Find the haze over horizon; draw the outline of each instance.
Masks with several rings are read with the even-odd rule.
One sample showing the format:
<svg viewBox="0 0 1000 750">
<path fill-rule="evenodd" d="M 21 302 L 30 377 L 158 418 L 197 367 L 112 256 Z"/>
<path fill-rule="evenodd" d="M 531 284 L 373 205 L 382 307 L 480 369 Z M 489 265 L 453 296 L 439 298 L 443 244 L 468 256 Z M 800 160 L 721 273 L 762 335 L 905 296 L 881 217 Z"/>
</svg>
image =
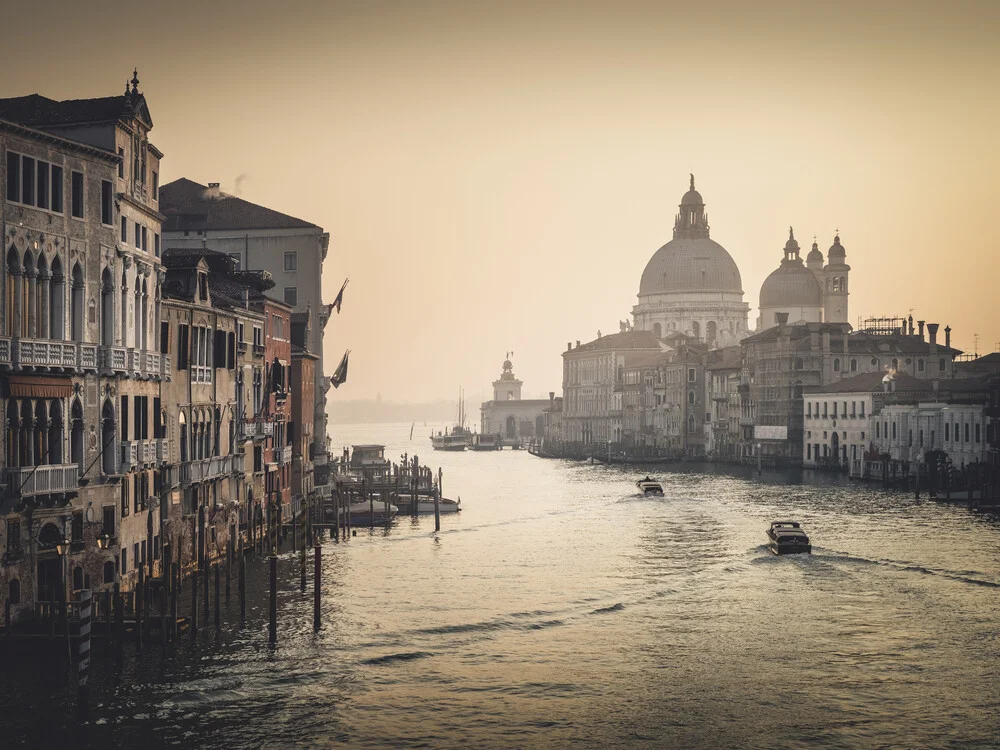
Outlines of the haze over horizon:
<svg viewBox="0 0 1000 750">
<path fill-rule="evenodd" d="M 136 67 L 155 122 L 151 140 L 165 153 L 161 185 L 183 176 L 321 225 L 332 235 L 323 284 L 329 302 L 349 275 L 343 311 L 326 329 L 327 370 L 352 349 L 349 380 L 330 399 L 453 400 L 464 385 L 470 412 L 498 374 L 509 349 L 526 398 L 561 390 L 561 354 L 569 341 L 587 341 L 629 319 L 643 269 L 654 251 L 670 239 L 675 211 L 692 171 L 711 218 L 712 236 L 737 260 L 753 328 L 761 281 L 778 265 L 790 224 L 805 254 L 814 237 L 825 254 L 838 228 L 851 269 L 850 317 L 904 315 L 952 326 L 954 346 L 993 352 L 1000 333 L 994 290 L 1000 232 L 991 214 L 1000 186 L 999 129 L 1000 3 L 846 2 L 834 7 L 787 2 L 691 4 L 639 2 L 514 3 L 288 2 L 179 3 L 135 9 L 114 22 L 84 5 L 46 1 L 7 8 L 8 28 L 46 29 L 48 44 L 40 56 L 31 35 L 10 34 L 6 55 L 22 73 L 6 76 L 0 97 L 38 93 L 57 99 L 114 95 Z"/>
</svg>

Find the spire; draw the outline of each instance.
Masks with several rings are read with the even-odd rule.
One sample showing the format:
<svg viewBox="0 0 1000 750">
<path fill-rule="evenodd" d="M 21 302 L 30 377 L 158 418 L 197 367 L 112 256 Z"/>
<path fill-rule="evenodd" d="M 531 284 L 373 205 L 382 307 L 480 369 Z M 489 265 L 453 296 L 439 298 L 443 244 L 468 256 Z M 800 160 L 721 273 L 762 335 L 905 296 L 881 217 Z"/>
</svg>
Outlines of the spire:
<svg viewBox="0 0 1000 750">
<path fill-rule="evenodd" d="M 126 79 L 124 94 L 124 98 L 128 98 L 130 94 L 129 83 L 128 79 L 127 81 Z"/>
<path fill-rule="evenodd" d="M 785 244 L 783 251 L 784 258 L 782 263 L 789 262 L 800 262 L 799 257 L 799 246 L 794 237 L 794 232 L 791 226 L 789 228 L 789 238 Z"/>
<path fill-rule="evenodd" d="M 793 228 L 791 225 L 789 228 L 789 239 L 790 241 L 794 241 L 794 237 Z"/>
<path fill-rule="evenodd" d="M 708 216 L 705 212 L 704 202 L 701 195 L 694 187 L 694 175 L 690 174 L 689 190 L 683 196 L 679 207 L 680 211 L 675 217 L 674 238 L 684 237 L 693 238 L 709 238 Z"/>
<path fill-rule="evenodd" d="M 131 94 L 137 94 L 138 90 L 139 80 L 137 74 L 137 68 L 134 68 L 133 76 L 131 80 Z"/>
<path fill-rule="evenodd" d="M 690 176 L 690 185 L 689 189 L 692 191 L 696 190 L 695 189 L 695 185 L 693 173 L 691 173 Z"/>
</svg>

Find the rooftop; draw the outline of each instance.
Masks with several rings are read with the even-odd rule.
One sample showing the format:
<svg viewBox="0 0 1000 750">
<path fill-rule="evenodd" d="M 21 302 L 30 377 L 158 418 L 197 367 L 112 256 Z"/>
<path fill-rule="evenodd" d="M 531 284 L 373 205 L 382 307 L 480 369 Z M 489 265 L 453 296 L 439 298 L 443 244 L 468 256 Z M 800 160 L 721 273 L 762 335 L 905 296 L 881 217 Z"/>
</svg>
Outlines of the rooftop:
<svg viewBox="0 0 1000 750">
<path fill-rule="evenodd" d="M 159 188 L 159 209 L 167 217 L 163 227 L 163 232 L 192 231 L 273 229 L 298 228 L 318 228 L 317 225 L 250 202 L 220 191 L 217 186 L 205 186 L 183 177 Z"/>
</svg>

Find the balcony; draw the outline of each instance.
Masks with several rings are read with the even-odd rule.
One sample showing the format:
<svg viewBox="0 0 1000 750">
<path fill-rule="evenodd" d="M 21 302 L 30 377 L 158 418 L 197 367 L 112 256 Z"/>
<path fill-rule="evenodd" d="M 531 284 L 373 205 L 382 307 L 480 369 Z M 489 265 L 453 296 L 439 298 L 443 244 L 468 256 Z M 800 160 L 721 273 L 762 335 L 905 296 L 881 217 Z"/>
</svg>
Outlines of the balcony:
<svg viewBox="0 0 1000 750">
<path fill-rule="evenodd" d="M 138 462 L 139 450 L 139 441 L 123 441 L 121 444 L 121 472 L 123 473 L 135 468 Z"/>
<path fill-rule="evenodd" d="M 169 442 L 165 439 L 159 439 L 155 441 L 156 447 L 156 461 L 161 464 L 169 463 Z"/>
<path fill-rule="evenodd" d="M 288 445 L 276 452 L 279 465 L 286 465 L 292 462 L 292 446 Z"/>
<path fill-rule="evenodd" d="M 89 369 L 94 371 L 97 366 L 96 345 L 69 341 L 42 339 L 14 339 L 2 338 L 0 342 L 0 365 L 5 364 L 14 367 L 47 368 L 73 370 Z"/>
<path fill-rule="evenodd" d="M 253 354 L 256 356 L 263 356 L 265 352 L 265 348 L 263 344 L 253 343 Z"/>
<path fill-rule="evenodd" d="M 237 341 L 237 351 L 240 353 L 246 353 L 248 345 L 246 341 Z"/>
<path fill-rule="evenodd" d="M 73 492 L 79 487 L 79 466 L 75 464 L 60 464 L 58 465 L 41 465 L 34 467 L 12 467 L 4 470 L 4 481 L 8 489 L 9 495 L 13 497 L 26 497 L 34 495 Z"/>
<path fill-rule="evenodd" d="M 205 458 L 187 462 L 179 465 L 179 480 L 182 485 L 188 485 L 199 482 L 206 481 L 230 475 L 234 473 L 243 473 L 244 457 L 241 453 L 227 456 Z"/>
<path fill-rule="evenodd" d="M 270 421 L 252 421 L 244 420 L 240 425 L 241 433 L 244 439 L 264 439 L 273 435 L 274 431 L 274 423 Z"/>
<path fill-rule="evenodd" d="M 103 375 L 126 374 L 127 352 L 126 347 L 106 346 L 100 346 L 100 367 Z"/>
</svg>

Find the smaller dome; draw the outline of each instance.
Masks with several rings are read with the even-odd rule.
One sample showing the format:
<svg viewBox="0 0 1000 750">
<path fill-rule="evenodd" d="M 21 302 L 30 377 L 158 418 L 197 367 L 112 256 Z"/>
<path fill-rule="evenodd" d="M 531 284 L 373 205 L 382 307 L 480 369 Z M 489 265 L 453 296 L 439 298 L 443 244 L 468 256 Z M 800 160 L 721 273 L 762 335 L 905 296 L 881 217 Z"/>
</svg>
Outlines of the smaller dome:
<svg viewBox="0 0 1000 750">
<path fill-rule="evenodd" d="M 841 245 L 839 233 L 835 236 L 833 245 L 828 249 L 828 254 L 831 258 L 835 257 L 844 258 L 846 255 L 846 249 Z"/>
<path fill-rule="evenodd" d="M 793 252 L 797 253 L 799 249 L 799 246 L 796 240 L 795 240 L 792 227 L 789 227 L 789 238 L 784 247 L 786 253 Z"/>
<path fill-rule="evenodd" d="M 783 264 L 765 279 L 760 292 L 760 308 L 822 306 L 822 290 L 815 276 L 800 263 Z"/>
<path fill-rule="evenodd" d="M 817 261 L 821 263 L 823 262 L 823 253 L 819 250 L 817 242 L 814 241 L 811 249 L 807 257 L 807 262 L 812 263 Z"/>
<path fill-rule="evenodd" d="M 701 206 L 705 204 L 700 193 L 695 188 L 693 173 L 690 176 L 690 185 L 689 189 L 682 198 L 681 206 Z"/>
<path fill-rule="evenodd" d="M 697 190 L 691 189 L 686 192 L 682 198 L 681 205 L 684 206 L 699 206 L 704 204 L 703 198 Z"/>
</svg>

